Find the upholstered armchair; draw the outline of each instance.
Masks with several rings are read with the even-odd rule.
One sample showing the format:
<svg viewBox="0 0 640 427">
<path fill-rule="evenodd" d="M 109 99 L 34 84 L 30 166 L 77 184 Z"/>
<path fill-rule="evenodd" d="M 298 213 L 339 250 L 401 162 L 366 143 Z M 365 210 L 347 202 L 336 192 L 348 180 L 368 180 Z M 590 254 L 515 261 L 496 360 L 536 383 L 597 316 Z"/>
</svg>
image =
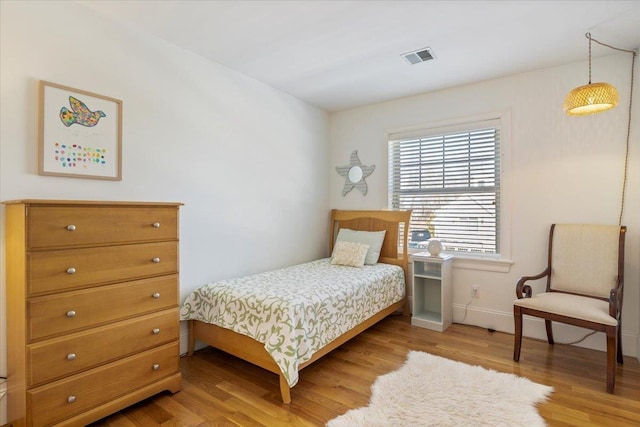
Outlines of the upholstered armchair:
<svg viewBox="0 0 640 427">
<path fill-rule="evenodd" d="M 621 316 L 623 296 L 624 247 L 626 227 L 613 225 L 553 224 L 550 230 L 548 250 L 548 264 L 545 270 L 534 276 L 524 276 L 517 282 L 516 291 L 517 298 L 514 303 L 515 339 L 513 361 L 519 361 L 521 351 L 523 314 L 545 319 L 546 332 L 549 344 L 554 345 L 552 322 L 559 322 L 606 333 L 607 355 L 607 393 L 613 393 L 615 384 L 616 363 L 623 364 L 621 337 Z M 532 296 L 532 287 L 526 282 L 546 278 L 546 291 Z"/>
</svg>

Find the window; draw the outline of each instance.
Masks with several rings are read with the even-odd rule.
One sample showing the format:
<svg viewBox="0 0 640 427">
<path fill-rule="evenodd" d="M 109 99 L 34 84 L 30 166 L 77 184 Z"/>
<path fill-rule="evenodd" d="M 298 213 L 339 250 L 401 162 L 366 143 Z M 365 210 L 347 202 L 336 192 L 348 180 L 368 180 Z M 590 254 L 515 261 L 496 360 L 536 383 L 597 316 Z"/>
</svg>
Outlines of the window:
<svg viewBox="0 0 640 427">
<path fill-rule="evenodd" d="M 425 249 L 427 240 L 432 236 L 442 241 L 445 251 L 462 255 L 501 255 L 500 233 L 501 225 L 501 118 L 487 120 L 479 120 L 445 128 L 429 129 L 390 134 L 388 146 L 389 176 L 389 207 L 393 209 L 413 209 L 410 226 L 409 247 Z"/>
</svg>

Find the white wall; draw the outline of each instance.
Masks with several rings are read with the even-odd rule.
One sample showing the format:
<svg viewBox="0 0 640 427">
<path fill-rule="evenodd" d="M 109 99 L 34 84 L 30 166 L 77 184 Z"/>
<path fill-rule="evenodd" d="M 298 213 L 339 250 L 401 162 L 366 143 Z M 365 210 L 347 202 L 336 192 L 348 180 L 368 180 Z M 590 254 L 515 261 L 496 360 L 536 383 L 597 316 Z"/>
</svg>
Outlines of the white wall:
<svg viewBox="0 0 640 427">
<path fill-rule="evenodd" d="M 329 150 L 327 142 L 328 119 L 327 114 L 275 89 L 161 41 L 119 25 L 78 4 L 65 2 L 1 2 L 0 43 L 0 200 L 28 198 L 169 201 L 185 202 L 181 212 L 181 297 L 205 282 L 315 259 L 326 254 L 329 213 Z M 123 100 L 123 177 L 122 182 L 38 176 L 37 171 L 37 80 L 45 80 Z M 0 374 L 6 376 L 4 226 L 0 235 L 0 335 Z M 4 207 L 0 219 L 4 222 Z"/>
<path fill-rule="evenodd" d="M 506 135 L 511 164 L 508 180 L 511 223 L 510 238 L 512 267 L 508 273 L 460 268 L 460 262 L 454 263 L 454 320 L 513 333 L 512 303 L 515 298 L 515 283 L 519 277 L 541 272 L 546 264 L 546 244 L 550 224 L 555 222 L 618 223 L 630 85 L 631 54 L 615 54 L 593 62 L 594 81 L 604 80 L 614 84 L 620 92 L 620 105 L 615 109 L 598 115 L 583 117 L 567 117 L 562 110 L 562 103 L 567 92 L 576 86 L 586 84 L 587 62 L 575 63 L 373 105 L 331 114 L 331 167 L 349 164 L 349 155 L 356 148 L 363 165 L 377 165 L 374 174 L 366 178 L 370 192 L 365 197 L 355 189 L 342 198 L 343 178 L 333 171 L 331 175 L 331 206 L 337 208 L 385 208 L 387 204 L 386 133 L 390 130 L 494 112 L 509 112 L 511 117 L 510 135 Z M 626 250 L 623 320 L 623 352 L 628 355 L 638 355 L 640 322 L 640 271 L 640 156 L 639 147 L 640 111 L 640 90 L 635 86 L 632 132 L 624 224 L 628 226 Z M 555 328 L 557 342 L 568 342 L 583 337 L 585 330 L 560 326 Z M 524 334 L 546 339 L 543 322 L 529 319 L 525 324 Z M 593 348 L 604 349 L 604 335 L 596 334 L 582 344 Z M 465 316 L 464 308 L 470 301 L 471 284 L 480 284 L 480 298 L 472 301 Z M 427 79 L 429 64 L 423 64 Z M 640 74 L 636 61 L 636 77 Z"/>
</svg>

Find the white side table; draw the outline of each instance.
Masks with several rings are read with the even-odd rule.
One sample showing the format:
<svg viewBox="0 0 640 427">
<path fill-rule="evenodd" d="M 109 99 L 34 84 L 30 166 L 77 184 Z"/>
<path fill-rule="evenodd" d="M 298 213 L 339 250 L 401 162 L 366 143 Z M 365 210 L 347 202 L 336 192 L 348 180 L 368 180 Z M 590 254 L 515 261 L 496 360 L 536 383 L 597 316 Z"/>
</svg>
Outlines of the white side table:
<svg viewBox="0 0 640 427">
<path fill-rule="evenodd" d="M 412 287 L 412 325 L 442 332 L 452 323 L 452 255 L 431 256 L 428 252 L 421 252 L 411 256 L 413 266 Z"/>
</svg>

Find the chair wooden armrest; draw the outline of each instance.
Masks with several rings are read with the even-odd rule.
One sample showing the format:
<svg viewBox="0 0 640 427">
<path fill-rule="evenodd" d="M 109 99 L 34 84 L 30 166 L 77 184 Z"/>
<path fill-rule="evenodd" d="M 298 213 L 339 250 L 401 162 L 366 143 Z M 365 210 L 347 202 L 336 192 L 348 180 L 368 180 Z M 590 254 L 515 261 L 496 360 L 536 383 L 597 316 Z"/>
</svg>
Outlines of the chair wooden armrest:
<svg viewBox="0 0 640 427">
<path fill-rule="evenodd" d="M 619 320 L 620 320 L 621 311 L 623 295 L 622 278 L 618 276 L 617 280 L 617 284 L 616 288 L 611 289 L 609 297 L 609 315 Z"/>
<path fill-rule="evenodd" d="M 532 295 L 532 289 L 530 285 L 525 285 L 525 282 L 532 280 L 537 280 L 550 275 L 550 268 L 546 268 L 543 272 L 533 276 L 524 276 L 519 279 L 516 286 L 516 294 L 518 299 L 526 298 L 530 298 Z"/>
</svg>

